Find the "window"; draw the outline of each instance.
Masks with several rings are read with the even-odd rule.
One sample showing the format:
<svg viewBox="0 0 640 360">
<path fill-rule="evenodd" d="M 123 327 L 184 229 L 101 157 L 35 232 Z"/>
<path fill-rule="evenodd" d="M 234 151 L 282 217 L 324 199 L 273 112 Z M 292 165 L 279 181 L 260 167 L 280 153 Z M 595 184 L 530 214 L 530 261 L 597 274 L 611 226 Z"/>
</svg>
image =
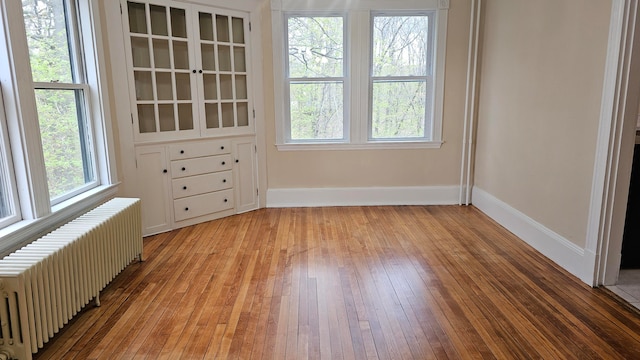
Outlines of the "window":
<svg viewBox="0 0 640 360">
<path fill-rule="evenodd" d="M 423 15 L 374 15 L 372 21 L 372 57 L 370 111 L 370 139 L 431 139 L 431 118 L 429 110 L 432 102 L 432 78 L 430 66 L 432 62 L 430 28 L 432 13 Z"/>
<path fill-rule="evenodd" d="M 0 85 L 2 96 L 0 100 L 0 254 L 4 254 L 45 232 L 77 216 L 88 209 L 113 197 L 117 191 L 114 159 L 110 157 L 111 129 L 108 97 L 101 87 L 106 81 L 100 31 L 99 0 L 23 0 L 19 1 L 5 1 L 0 8 Z"/>
<path fill-rule="evenodd" d="M 37 111 L 49 192 L 52 204 L 58 203 L 97 184 L 91 127 L 87 119 L 87 100 L 85 94 L 88 90 L 82 59 L 82 50 L 78 32 L 76 7 L 72 1 L 56 0 L 39 0 L 35 1 L 23 1 L 23 14 L 28 43 L 31 69 L 34 83 Z"/>
<path fill-rule="evenodd" d="M 343 140 L 345 136 L 344 125 L 345 94 L 344 37 L 344 16 L 305 16 L 289 15 L 287 19 L 287 96 L 289 127 L 288 139 L 294 141 L 317 140 Z"/>
<path fill-rule="evenodd" d="M 445 43 L 448 1 L 424 0 L 397 0 L 391 10 L 384 1 L 355 0 L 333 5 L 329 11 L 319 2 L 292 0 L 286 2 L 272 1 L 276 118 L 281 120 L 276 129 L 276 141 L 280 150 L 440 147 L 441 141 Z"/>
</svg>

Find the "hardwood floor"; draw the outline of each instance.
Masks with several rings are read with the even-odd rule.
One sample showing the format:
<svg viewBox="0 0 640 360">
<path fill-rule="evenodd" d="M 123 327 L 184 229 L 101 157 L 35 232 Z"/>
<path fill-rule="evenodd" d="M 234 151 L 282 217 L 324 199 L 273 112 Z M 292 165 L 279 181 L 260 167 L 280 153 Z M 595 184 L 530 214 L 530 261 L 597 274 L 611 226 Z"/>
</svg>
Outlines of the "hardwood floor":
<svg viewBox="0 0 640 360">
<path fill-rule="evenodd" d="M 37 353 L 35 359 L 307 359 L 453 359 L 462 358 L 627 359 L 640 358 L 640 317 L 637 312 L 609 295 L 605 290 L 589 288 L 523 243 L 473 207 L 377 207 L 265 209 L 162 234 L 145 239 L 144 262 L 131 264 L 101 293 L 101 308 L 89 306 Z"/>
</svg>

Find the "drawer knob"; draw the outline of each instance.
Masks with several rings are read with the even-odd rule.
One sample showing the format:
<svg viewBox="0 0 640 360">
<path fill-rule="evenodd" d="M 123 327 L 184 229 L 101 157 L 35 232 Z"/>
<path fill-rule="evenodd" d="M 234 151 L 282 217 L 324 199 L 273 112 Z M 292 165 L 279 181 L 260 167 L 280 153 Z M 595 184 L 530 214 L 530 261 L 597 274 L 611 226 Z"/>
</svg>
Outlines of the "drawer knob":
<svg viewBox="0 0 640 360">
<path fill-rule="evenodd" d="M 228 181 L 225 179 L 223 179 L 223 183 L 226 183 Z"/>
<path fill-rule="evenodd" d="M 182 167 L 182 171 L 186 171 L 186 168 L 184 167 Z"/>
<path fill-rule="evenodd" d="M 239 159 L 237 159 L 236 158 L 235 163 L 239 163 Z"/>
<path fill-rule="evenodd" d="M 220 148 L 221 150 L 225 150 L 223 149 L 226 147 L 222 146 Z"/>
<path fill-rule="evenodd" d="M 223 161 L 222 164 L 223 165 L 225 165 L 227 163 Z"/>
<path fill-rule="evenodd" d="M 184 154 L 184 150 L 180 150 L 180 154 Z"/>
<path fill-rule="evenodd" d="M 165 170 L 164 168 L 163 173 L 167 173 L 168 172 L 166 168 Z"/>
<path fill-rule="evenodd" d="M 185 211 L 189 211 L 189 208 L 187 207 L 186 206 Z"/>
<path fill-rule="evenodd" d="M 197 74 L 197 70 L 194 69 L 194 70 L 191 71 L 195 74 L 196 72 Z"/>
<path fill-rule="evenodd" d="M 183 190 L 187 190 L 187 186 L 183 186 Z"/>
<path fill-rule="evenodd" d="M 228 199 L 225 198 L 224 201 L 225 203 L 228 202 Z"/>
</svg>

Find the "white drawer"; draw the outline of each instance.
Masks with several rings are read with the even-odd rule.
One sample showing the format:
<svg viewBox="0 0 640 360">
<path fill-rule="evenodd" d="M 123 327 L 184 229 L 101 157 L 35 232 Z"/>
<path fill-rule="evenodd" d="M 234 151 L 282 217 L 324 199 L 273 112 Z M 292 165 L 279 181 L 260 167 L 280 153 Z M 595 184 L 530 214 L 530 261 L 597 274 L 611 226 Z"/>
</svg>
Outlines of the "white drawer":
<svg viewBox="0 0 640 360">
<path fill-rule="evenodd" d="M 170 160 L 178 160 L 199 157 L 227 154 L 231 152 L 231 140 L 214 140 L 216 141 L 197 142 L 171 145 L 169 150 L 170 156 Z"/>
<path fill-rule="evenodd" d="M 227 189 L 229 189 L 233 186 L 232 171 L 226 171 L 222 172 L 218 172 L 176 179 L 172 181 L 173 197 L 175 199 L 216 191 Z"/>
<path fill-rule="evenodd" d="M 184 177 L 228 170 L 232 169 L 232 158 L 230 154 L 226 155 L 212 156 L 191 159 L 172 161 L 171 164 L 172 178 L 180 178 Z"/>
<path fill-rule="evenodd" d="M 220 191 L 193 196 L 180 199 L 174 200 L 174 207 L 175 221 L 180 221 L 217 212 L 234 208 L 233 197 L 233 190 L 231 189 Z"/>
</svg>

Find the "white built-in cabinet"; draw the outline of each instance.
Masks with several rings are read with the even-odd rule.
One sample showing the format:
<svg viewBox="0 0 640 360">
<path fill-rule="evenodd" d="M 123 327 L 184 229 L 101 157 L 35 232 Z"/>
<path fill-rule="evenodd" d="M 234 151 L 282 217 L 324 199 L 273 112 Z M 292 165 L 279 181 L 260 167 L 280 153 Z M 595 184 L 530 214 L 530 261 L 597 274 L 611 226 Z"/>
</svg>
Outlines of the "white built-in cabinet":
<svg viewBox="0 0 640 360">
<path fill-rule="evenodd" d="M 121 1 L 125 52 L 127 58 L 131 114 L 131 125 L 135 149 L 137 192 L 142 201 L 144 234 L 148 235 L 259 208 L 255 128 L 252 95 L 248 13 L 172 1 Z"/>
</svg>

